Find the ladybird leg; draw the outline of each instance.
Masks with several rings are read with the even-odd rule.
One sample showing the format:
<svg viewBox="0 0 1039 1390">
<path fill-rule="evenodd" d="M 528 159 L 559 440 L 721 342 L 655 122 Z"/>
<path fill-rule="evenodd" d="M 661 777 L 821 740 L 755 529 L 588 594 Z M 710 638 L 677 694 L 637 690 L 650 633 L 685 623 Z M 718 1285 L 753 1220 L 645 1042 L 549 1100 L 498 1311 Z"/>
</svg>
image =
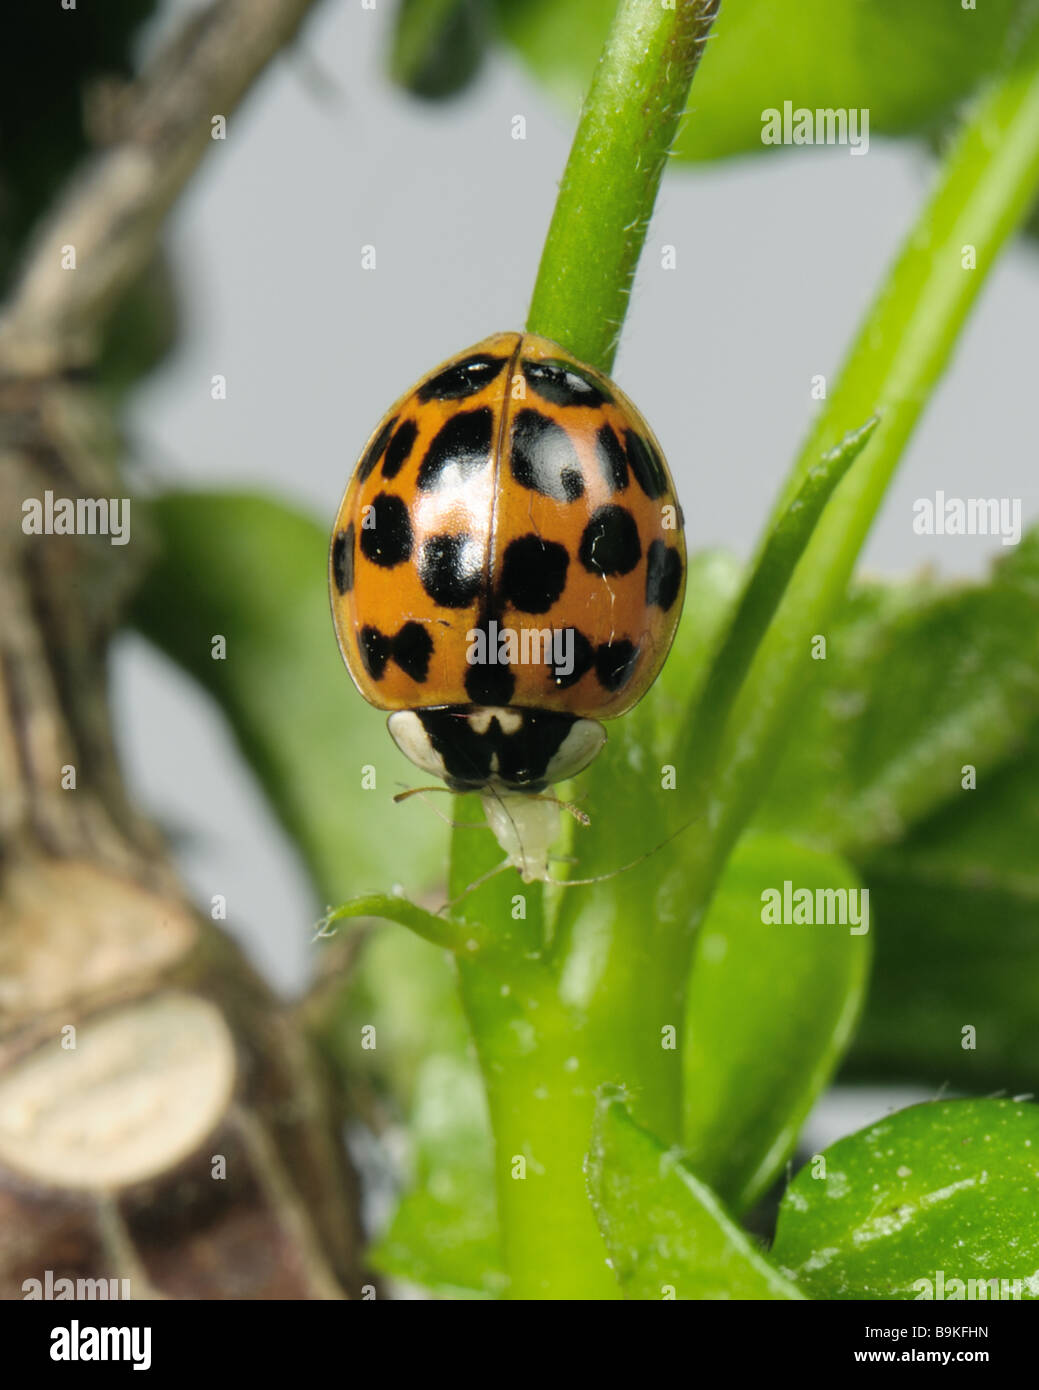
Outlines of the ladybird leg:
<svg viewBox="0 0 1039 1390">
<path fill-rule="evenodd" d="M 471 893 L 502 872 L 512 866 L 512 861 L 508 857 L 500 863 L 473 881 L 455 898 L 444 903 L 437 911 L 437 916 L 453 908 Z"/>
<path fill-rule="evenodd" d="M 589 826 L 591 822 L 590 818 L 587 813 L 580 808 L 575 803 L 552 797 L 547 799 L 553 800 L 561 809 L 566 811 L 583 826 Z"/>
</svg>

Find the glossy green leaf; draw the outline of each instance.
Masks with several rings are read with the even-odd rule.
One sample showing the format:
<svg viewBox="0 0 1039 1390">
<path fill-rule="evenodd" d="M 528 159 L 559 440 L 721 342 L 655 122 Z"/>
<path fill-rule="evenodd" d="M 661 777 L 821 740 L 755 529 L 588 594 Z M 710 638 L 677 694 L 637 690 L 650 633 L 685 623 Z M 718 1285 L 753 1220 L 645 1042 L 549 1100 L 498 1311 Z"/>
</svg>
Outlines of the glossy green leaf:
<svg viewBox="0 0 1039 1390">
<path fill-rule="evenodd" d="M 728 1299 L 781 1300 L 801 1297 L 727 1214 L 715 1194 L 689 1170 L 678 1151 L 668 1149 L 652 1135 L 634 1123 L 617 1092 L 607 1092 L 600 1100 L 587 1168 L 589 1191 L 614 1272 L 627 1299 L 723 1300 Z"/>
<path fill-rule="evenodd" d="M 178 492 L 161 497 L 147 508 L 158 542 L 158 554 L 138 593 L 133 618 L 141 631 L 211 692 L 229 720 L 240 745 L 281 820 L 304 855 L 320 893 L 330 902 L 400 882 L 417 893 L 443 865 L 445 827 L 418 798 L 395 806 L 393 793 L 415 782 L 413 766 L 399 754 L 386 731 L 384 715 L 370 707 L 355 690 L 337 650 L 327 597 L 327 533 L 299 511 L 267 498 L 244 493 Z M 212 642 L 217 633 L 227 639 L 226 659 L 213 659 Z M 376 789 L 362 788 L 362 768 L 375 768 Z"/>
<path fill-rule="evenodd" d="M 804 1118 L 838 1066 L 857 1018 L 868 981 L 872 927 L 869 903 L 861 898 L 859 880 L 845 861 L 778 836 L 750 836 L 741 842 L 728 865 L 698 937 L 687 1002 L 684 1144 L 695 1171 L 738 1211 L 760 1197 L 790 1155 Z M 841 902 L 849 908 L 847 924 L 763 922 L 771 903 L 770 890 L 782 895 L 788 882 L 792 907 L 794 890 L 810 890 L 813 918 L 817 900 L 824 913 L 829 899 L 817 897 L 815 889 L 836 890 L 833 916 L 838 917 Z"/>
<path fill-rule="evenodd" d="M 1021 1280 L 1020 1298 L 1039 1298 L 1039 1107 L 1010 1100 L 968 1100 L 916 1105 L 839 1142 L 824 1152 L 825 1171 L 817 1159 L 801 1170 L 783 1197 L 772 1258 L 808 1295 L 821 1299 L 900 1299 L 936 1297 L 940 1275 L 946 1299 L 956 1296 L 951 1280 Z M 974 1297 L 993 1297 L 990 1289 Z"/>
<path fill-rule="evenodd" d="M 944 0 L 765 0 L 724 0 L 691 96 L 692 118 L 682 127 L 676 149 L 683 158 L 704 159 L 775 150 L 762 144 L 762 112 L 790 100 L 794 107 L 869 110 L 869 135 L 923 132 L 948 116 L 986 74 L 999 65 L 1022 0 L 980 0 L 974 11 Z M 584 95 L 610 21 L 612 6 L 599 0 L 495 0 L 503 32 L 535 73 L 567 105 L 575 109 Z"/>
</svg>

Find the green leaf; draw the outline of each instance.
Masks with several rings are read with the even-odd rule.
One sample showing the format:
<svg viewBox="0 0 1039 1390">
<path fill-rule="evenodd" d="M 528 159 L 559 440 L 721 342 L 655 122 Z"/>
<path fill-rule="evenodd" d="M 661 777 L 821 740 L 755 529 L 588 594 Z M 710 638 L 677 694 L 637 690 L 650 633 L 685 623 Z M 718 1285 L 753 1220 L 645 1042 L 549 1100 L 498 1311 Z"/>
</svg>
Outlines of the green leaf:
<svg viewBox="0 0 1039 1390">
<path fill-rule="evenodd" d="M 1000 62 L 1022 7 L 1020 0 L 982 0 L 973 12 L 947 0 L 802 0 L 723 0 L 689 107 L 696 117 L 683 124 L 675 151 L 684 158 L 703 159 L 776 151 L 762 144 L 762 112 L 791 100 L 795 108 L 869 109 L 870 135 L 924 132 L 945 119 Z M 538 77 L 567 105 L 575 108 L 582 99 L 609 24 L 611 7 L 597 0 L 496 0 L 502 30 Z M 814 150 L 797 151 L 805 158 L 822 153 Z"/>
<path fill-rule="evenodd" d="M 759 825 L 797 830 L 860 860 L 879 846 L 898 841 L 912 825 L 947 804 L 973 796 L 961 788 L 963 766 L 975 766 L 980 782 L 1022 750 L 1039 712 L 1039 589 L 1033 575 L 1039 563 L 1039 532 L 1031 532 L 1012 555 L 997 566 L 990 582 L 948 589 L 928 579 L 901 586 L 867 586 L 857 591 L 826 635 L 826 659 L 816 661 L 799 715 L 797 738 L 790 743 L 756 819 Z"/>
<path fill-rule="evenodd" d="M 400 0 L 389 63 L 391 77 L 413 95 L 432 100 L 439 100 L 456 95 L 467 87 L 477 74 L 486 50 L 489 26 L 484 0 Z"/>
<path fill-rule="evenodd" d="M 1008 1099 L 927 1103 L 895 1113 L 888 1119 L 841 1141 L 825 1151 L 825 1176 L 813 1177 L 814 1161 L 801 1170 L 783 1197 L 772 1258 L 812 1297 L 823 1299 L 905 1299 L 928 1295 L 919 1281 L 935 1283 L 941 1270 L 949 1298 L 951 1280 L 1023 1280 L 1021 1298 L 1039 1298 L 1039 1108 Z"/>
<path fill-rule="evenodd" d="M 1039 533 L 1032 532 L 996 566 L 989 583 L 946 586 L 926 577 L 904 585 L 866 585 L 857 590 L 826 634 L 826 659 L 815 662 L 796 727 L 754 824 L 805 839 L 851 858 L 870 891 L 877 951 L 872 988 L 848 1066 L 856 1077 L 895 1077 L 961 1085 L 1030 1088 L 1039 1069 L 1033 1022 L 1039 1011 L 1039 766 Z M 964 788 L 964 767 L 975 768 L 977 789 Z"/>
<path fill-rule="evenodd" d="M 765 890 L 825 889 L 847 890 L 858 903 L 859 880 L 844 860 L 806 848 L 778 835 L 744 838 L 730 860 L 697 941 L 688 997 L 685 1066 L 685 1144 L 691 1165 L 736 1211 L 746 1208 L 765 1191 L 790 1154 L 807 1113 L 828 1082 L 842 1056 L 859 1013 L 869 974 L 870 934 L 852 926 L 763 923 Z"/>
<path fill-rule="evenodd" d="M 419 1073 L 410 1130 L 415 1152 L 415 1183 L 402 1198 L 389 1227 L 370 1253 L 375 1268 L 418 1284 L 445 1297 L 500 1297 L 506 1282 L 501 1260 L 492 1166 L 493 1147 L 482 1080 L 474 1063 L 441 1054 L 430 1058 Z"/>
<path fill-rule="evenodd" d="M 244 493 L 176 492 L 148 504 L 148 520 L 158 537 L 159 553 L 138 594 L 132 617 L 142 632 L 208 689 L 229 719 L 241 747 L 287 831 L 299 846 L 324 900 L 335 902 L 357 892 L 399 882 L 418 889 L 443 865 L 443 824 L 417 799 L 395 806 L 391 797 L 403 785 L 414 785 L 414 768 L 399 754 L 385 729 L 385 716 L 368 705 L 356 691 L 337 652 L 327 594 L 327 533 L 300 512 L 271 499 Z M 213 659 L 213 636 L 226 637 L 226 659 Z M 377 788 L 362 789 L 362 768 L 375 768 Z"/>
<path fill-rule="evenodd" d="M 700 761 L 701 775 L 710 765 L 729 712 L 764 635 L 830 497 L 871 438 L 879 421 L 875 416 L 858 429 L 850 433 L 808 473 L 798 493 L 767 534 L 683 734 L 681 750 L 689 749 Z"/>
<path fill-rule="evenodd" d="M 1039 1071 L 1039 889 L 1039 726 L 1033 726 L 1027 750 L 998 771 L 982 775 L 976 791 L 961 791 L 955 801 L 915 828 L 903 842 L 870 858 L 865 867 L 873 909 L 880 923 L 874 984 L 848 1069 L 856 1076 L 910 1077 L 974 1089 L 998 1088 L 1033 1090 Z"/>
<path fill-rule="evenodd" d="M 716 1195 L 687 1168 L 678 1152 L 664 1147 L 657 1139 L 632 1121 L 616 1091 L 606 1090 L 600 1100 L 587 1168 L 589 1191 L 613 1269 L 626 1298 L 637 1299 L 675 1298 L 685 1300 L 751 1299 L 758 1300 L 796 1299 L 801 1297 L 725 1212 Z"/>
</svg>

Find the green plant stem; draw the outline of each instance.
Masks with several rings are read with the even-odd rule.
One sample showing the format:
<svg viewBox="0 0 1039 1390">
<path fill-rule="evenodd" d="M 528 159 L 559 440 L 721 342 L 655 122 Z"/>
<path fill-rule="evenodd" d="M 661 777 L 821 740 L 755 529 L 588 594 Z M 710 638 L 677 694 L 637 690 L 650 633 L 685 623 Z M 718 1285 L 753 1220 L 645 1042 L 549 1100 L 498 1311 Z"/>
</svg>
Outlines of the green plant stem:
<svg viewBox="0 0 1039 1390">
<path fill-rule="evenodd" d="M 512 1298 L 617 1298 L 619 1294 L 585 1189 L 583 1165 L 591 1137 L 596 1086 L 604 1082 L 627 1083 L 639 1097 L 641 1117 L 671 1142 L 677 1139 L 682 1121 L 679 1052 L 661 1050 L 661 1020 L 681 1022 L 675 978 L 666 955 L 652 950 L 652 932 L 632 932 L 612 934 L 602 959 L 603 941 L 591 943 L 586 979 L 596 981 L 584 994 L 564 962 L 553 961 L 543 937 L 531 942 L 523 971 L 508 982 L 458 955 L 462 995 L 485 1077 L 496 1150 L 496 1184 L 504 1254 Z M 665 163 L 718 0 L 677 0 L 673 10 L 654 0 L 621 0 L 579 123 L 540 266 L 527 326 L 606 372 L 611 368 L 632 282 Z M 458 903 L 463 919 L 510 923 L 517 884 L 498 878 Z M 452 836 L 452 893 L 459 894 L 490 865 L 466 829 Z M 535 884 L 524 889 L 528 930 L 542 931 L 542 894 Z M 618 886 L 633 925 L 646 916 L 644 898 L 633 902 L 634 886 Z"/>
<path fill-rule="evenodd" d="M 949 359 L 960 330 L 1003 246 L 1025 219 L 1039 188 L 1039 26 L 1033 20 L 1013 66 L 979 97 L 941 171 L 937 187 L 864 323 L 836 385 L 780 495 L 775 517 L 779 517 L 822 455 L 871 414 L 881 418 L 867 452 L 831 501 L 810 542 L 758 651 L 724 729 L 709 797 L 708 830 L 693 849 L 694 923 L 701 918 L 726 857 L 764 790 L 781 751 L 786 730 L 796 716 L 799 693 L 810 674 L 812 637 L 823 635 L 842 598 L 855 561 L 909 437 Z M 694 766 L 697 754 L 686 735 L 674 758 L 679 766 Z M 967 246 L 973 248 L 977 268 L 964 268 Z"/>
<path fill-rule="evenodd" d="M 538 988 L 515 989 L 507 998 L 481 968 L 467 965 L 460 969 L 463 1000 L 475 1039 L 486 1086 L 495 1147 L 494 1168 L 504 1264 L 509 1276 L 508 1296 L 513 1299 L 617 1299 L 621 1293 L 605 1262 L 606 1254 L 586 1192 L 583 1165 L 594 1116 L 594 1081 L 588 1074 L 597 1061 L 579 1019 L 561 1002 L 554 978 L 545 970 Z"/>
<path fill-rule="evenodd" d="M 581 115 L 542 256 L 527 322 L 528 330 L 558 342 L 582 360 L 610 373 L 633 280 L 668 153 L 687 103 L 690 85 L 718 5 L 718 0 L 677 0 L 672 10 L 657 0 L 621 0 Z"/>
</svg>

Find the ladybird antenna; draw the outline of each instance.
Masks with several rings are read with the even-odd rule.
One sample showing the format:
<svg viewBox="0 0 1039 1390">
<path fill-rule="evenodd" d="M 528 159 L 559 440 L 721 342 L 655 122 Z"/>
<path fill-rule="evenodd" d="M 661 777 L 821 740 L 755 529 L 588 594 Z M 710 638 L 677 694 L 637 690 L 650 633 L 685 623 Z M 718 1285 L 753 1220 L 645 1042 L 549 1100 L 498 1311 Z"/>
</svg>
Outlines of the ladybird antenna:
<svg viewBox="0 0 1039 1390">
<path fill-rule="evenodd" d="M 402 802 L 413 796 L 429 792 L 449 792 L 451 789 L 443 785 L 429 785 L 431 786 L 407 788 L 393 796 L 393 802 L 398 803 Z"/>
<path fill-rule="evenodd" d="M 613 879 L 635 867 L 656 854 L 676 839 L 702 818 L 702 814 L 692 818 L 655 846 L 628 863 L 614 870 L 604 874 L 581 879 L 567 879 L 551 880 L 554 886 L 562 887 L 573 886 L 587 886 Z"/>
</svg>

